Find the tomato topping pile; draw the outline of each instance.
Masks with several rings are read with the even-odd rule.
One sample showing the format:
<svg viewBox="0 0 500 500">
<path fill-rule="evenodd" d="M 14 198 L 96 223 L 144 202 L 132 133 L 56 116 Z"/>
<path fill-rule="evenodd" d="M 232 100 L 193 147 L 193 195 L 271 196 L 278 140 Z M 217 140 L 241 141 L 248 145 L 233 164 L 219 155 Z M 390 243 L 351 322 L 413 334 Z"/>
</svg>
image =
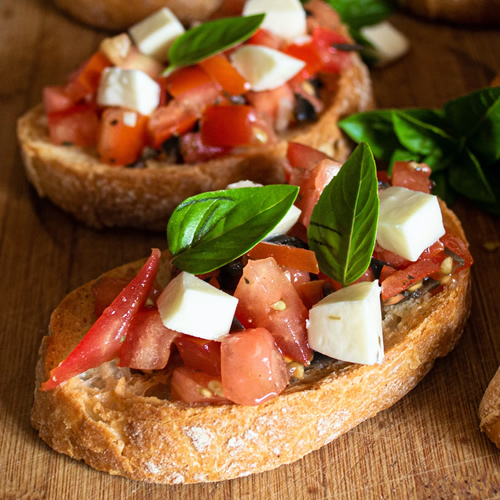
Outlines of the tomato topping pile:
<svg viewBox="0 0 500 500">
<path fill-rule="evenodd" d="M 341 288 L 340 284 L 320 271 L 315 255 L 297 235 L 304 235 L 308 219 L 301 218 L 287 235 L 274 236 L 257 244 L 242 257 L 231 263 L 198 277 L 219 290 L 234 295 L 238 300 L 230 332 L 218 340 L 209 340 L 171 330 L 164 325 L 155 301 L 162 291 L 155 281 L 160 252 L 156 249 L 135 278 L 104 277 L 95 282 L 92 288 L 95 299 L 96 322 L 70 355 L 50 373 L 50 378 L 42 386 L 42 390 L 50 390 L 72 377 L 112 359 L 119 358 L 119 366 L 146 371 L 164 371 L 170 381 L 170 399 L 188 404 L 227 404 L 258 405 L 270 400 L 284 391 L 292 378 L 299 380 L 313 359 L 313 352 L 308 343 L 307 324 L 310 309 L 328 294 Z M 356 282 L 378 280 L 381 285 L 381 302 L 386 308 L 418 293 L 437 293 L 458 272 L 471 266 L 473 261 L 465 242 L 447 226 L 445 234 L 422 252 L 416 262 L 409 261 L 376 244 L 370 267 Z M 299 183 L 301 197 L 297 204 L 310 212 L 324 188 L 340 166 L 317 151 L 302 145 L 290 143 L 287 157 L 290 179 Z M 426 165 L 399 161 L 391 177 L 386 174 L 379 176 L 386 182 L 406 186 L 428 193 L 430 189 L 429 170 Z"/>
<path fill-rule="evenodd" d="M 335 44 L 345 44 L 348 40 L 339 33 L 341 24 L 329 6 L 317 14 L 325 19 L 314 22 L 315 13 L 308 19 L 309 35 L 290 41 L 262 28 L 243 43 L 271 48 L 304 62 L 304 68 L 285 83 L 272 90 L 253 91 L 250 84 L 231 62 L 231 54 L 238 46 L 219 52 L 195 64 L 176 68 L 164 77 L 165 64 L 139 51 L 126 32 L 104 40 L 98 50 L 69 77 L 65 85 L 46 87 L 43 93 L 44 108 L 47 116 L 50 138 L 54 144 L 95 148 L 101 161 L 112 166 L 132 166 L 151 156 L 183 163 L 204 162 L 230 153 L 235 148 L 270 145 L 276 141 L 276 135 L 305 120 L 316 120 L 324 107 L 316 85 L 310 83 L 328 77 L 333 78 L 351 63 L 351 54 L 335 48 Z M 103 71 L 111 67 L 139 71 L 153 79 L 160 88 L 159 105 L 149 114 L 139 113 L 137 109 L 114 106 L 108 107 L 97 104 Z M 300 106 L 308 108 L 307 114 L 301 111 Z"/>
</svg>

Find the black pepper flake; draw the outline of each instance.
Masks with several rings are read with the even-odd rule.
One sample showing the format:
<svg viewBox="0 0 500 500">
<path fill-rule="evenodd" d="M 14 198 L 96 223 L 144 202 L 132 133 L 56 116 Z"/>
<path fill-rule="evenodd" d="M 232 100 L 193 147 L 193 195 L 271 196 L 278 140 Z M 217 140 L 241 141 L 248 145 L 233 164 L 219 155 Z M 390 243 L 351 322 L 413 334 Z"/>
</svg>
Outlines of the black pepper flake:
<svg viewBox="0 0 500 500">
<path fill-rule="evenodd" d="M 118 125 L 119 121 L 118 119 L 114 119 L 110 122 L 111 126 L 112 124 L 113 126 Z"/>
</svg>

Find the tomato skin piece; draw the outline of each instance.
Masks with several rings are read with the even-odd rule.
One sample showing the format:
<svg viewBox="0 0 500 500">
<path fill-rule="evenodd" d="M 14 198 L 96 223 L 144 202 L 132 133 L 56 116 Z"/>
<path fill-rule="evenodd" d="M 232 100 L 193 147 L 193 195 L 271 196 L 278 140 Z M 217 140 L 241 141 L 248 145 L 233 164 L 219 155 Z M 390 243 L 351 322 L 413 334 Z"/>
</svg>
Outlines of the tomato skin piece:
<svg viewBox="0 0 500 500">
<path fill-rule="evenodd" d="M 212 77 L 215 82 L 222 87 L 223 90 L 233 96 L 240 95 L 248 91 L 251 86 L 235 68 L 224 54 L 220 53 L 206 59 L 199 63 L 205 72 Z"/>
<path fill-rule="evenodd" d="M 314 252 L 310 250 L 286 245 L 281 245 L 263 241 L 259 243 L 248 252 L 249 257 L 254 260 L 263 259 L 269 257 L 273 257 L 278 265 L 288 267 L 315 274 L 319 273 L 319 268 L 316 257 Z"/>
<path fill-rule="evenodd" d="M 118 295 L 130 282 L 132 278 L 114 278 L 105 276 L 99 279 L 93 284 L 92 289 L 93 295 L 94 293 L 95 304 L 94 308 L 96 317 L 99 317 Z"/>
<path fill-rule="evenodd" d="M 276 346 L 274 339 L 270 332 L 264 328 L 256 328 L 228 335 L 223 338 L 221 348 L 221 362 L 222 372 L 221 377 L 224 396 L 235 403 L 248 406 L 259 405 L 279 395 L 289 383 L 289 376 L 287 367 L 280 352 Z"/>
<path fill-rule="evenodd" d="M 188 91 L 191 91 L 199 87 L 212 83 L 212 79 L 200 65 L 181 67 L 165 78 L 166 89 L 171 96 L 177 97 Z"/>
<path fill-rule="evenodd" d="M 147 127 L 149 118 L 133 111 L 116 108 L 106 108 L 102 115 L 100 125 L 97 149 L 102 161 L 110 165 L 119 166 L 131 164 L 137 161 L 148 142 L 148 136 Z M 126 119 L 127 114 L 131 114 L 135 115 L 135 124 L 131 126 L 127 124 Z"/>
<path fill-rule="evenodd" d="M 327 73 L 339 73 L 351 65 L 351 55 L 347 52 L 336 49 L 331 45 L 336 44 L 343 44 L 348 43 L 347 39 L 342 35 L 337 32 L 321 26 L 318 26 L 313 29 L 312 35 L 313 43 L 317 50 L 323 63 L 321 70 Z"/>
<path fill-rule="evenodd" d="M 190 369 L 203 372 L 209 375 L 220 376 L 221 372 L 221 363 L 220 352 L 221 344 L 220 342 L 203 339 L 184 334 L 180 334 L 174 341 L 178 349 L 185 366 Z"/>
<path fill-rule="evenodd" d="M 264 327 L 273 335 L 278 347 L 285 356 L 305 365 L 309 364 L 312 358 L 312 351 L 307 342 L 306 320 L 308 316 L 308 311 L 291 283 L 273 258 L 269 257 L 261 260 L 250 260 L 244 268 L 242 276 L 233 295 L 239 300 L 235 315 L 245 328 Z"/>
<path fill-rule="evenodd" d="M 424 163 L 420 164 L 415 162 L 405 161 L 397 161 L 394 164 L 391 176 L 391 184 L 394 186 L 404 187 L 412 190 L 430 194 L 433 184 L 430 179 L 431 171 L 430 167 Z"/>
<path fill-rule="evenodd" d="M 281 50 L 286 43 L 284 39 L 268 30 L 264 28 L 260 28 L 244 43 L 248 44 L 265 46 L 277 50 Z"/>
<path fill-rule="evenodd" d="M 472 266 L 474 260 L 470 252 L 467 244 L 456 234 L 448 227 L 445 226 L 445 234 L 440 239 L 445 248 L 447 248 L 464 259 L 464 265 L 459 267 L 454 270 L 455 273 Z"/>
<path fill-rule="evenodd" d="M 55 368 L 51 370 L 49 379 L 41 385 L 41 390 L 46 391 L 53 389 L 62 383 L 79 374 L 113 359 L 118 355 L 122 344 L 121 340 L 126 333 L 133 319 L 151 292 L 158 269 L 161 254 L 159 249 L 153 249 L 151 255 L 137 275 L 116 298 L 97 320 L 84 337 L 67 357 Z"/>
<path fill-rule="evenodd" d="M 283 49 L 284 53 L 290 56 L 303 61 L 306 63 L 305 67 L 296 75 L 292 78 L 294 83 L 299 83 L 315 76 L 321 69 L 323 65 L 323 62 L 318 51 L 313 42 L 302 44 L 292 44 Z"/>
<path fill-rule="evenodd" d="M 311 171 L 321 160 L 327 159 L 331 159 L 329 156 L 322 152 L 307 145 L 295 142 L 288 142 L 287 159 L 292 168 L 297 167 Z"/>
<path fill-rule="evenodd" d="M 134 317 L 131 323 L 121 349 L 119 366 L 143 370 L 155 370 L 162 369 L 166 366 L 170 356 L 170 348 L 173 341 L 179 334 L 163 325 L 158 309 L 155 307 L 148 308 L 142 307 Z"/>
<path fill-rule="evenodd" d="M 97 91 L 101 75 L 104 69 L 112 65 L 111 61 L 99 51 L 95 53 L 74 72 L 70 77 L 65 89 L 69 96 L 76 102 Z"/>
<path fill-rule="evenodd" d="M 327 280 L 318 279 L 316 280 L 300 283 L 296 288 L 297 291 L 307 309 L 309 310 L 325 296 L 324 292 L 324 288 L 327 283 Z"/>
<path fill-rule="evenodd" d="M 48 115 L 55 112 L 65 111 L 75 106 L 76 102 L 72 99 L 63 86 L 49 86 L 43 88 L 43 101 L 45 114 Z"/>
<path fill-rule="evenodd" d="M 72 145 L 84 147 L 94 146 L 97 142 L 99 126 L 99 118 L 96 110 L 92 105 L 86 104 L 78 104 L 71 108 L 65 110 L 52 113 L 48 115 L 48 124 L 50 137 L 53 144 L 60 145 Z"/>
<path fill-rule="evenodd" d="M 222 392 L 222 386 L 220 376 L 213 376 L 184 367 L 180 367 L 173 370 L 171 382 L 171 396 L 173 401 L 181 401 L 188 404 L 206 403 L 205 404 L 223 403 L 229 401 L 223 396 L 216 393 Z"/>
</svg>

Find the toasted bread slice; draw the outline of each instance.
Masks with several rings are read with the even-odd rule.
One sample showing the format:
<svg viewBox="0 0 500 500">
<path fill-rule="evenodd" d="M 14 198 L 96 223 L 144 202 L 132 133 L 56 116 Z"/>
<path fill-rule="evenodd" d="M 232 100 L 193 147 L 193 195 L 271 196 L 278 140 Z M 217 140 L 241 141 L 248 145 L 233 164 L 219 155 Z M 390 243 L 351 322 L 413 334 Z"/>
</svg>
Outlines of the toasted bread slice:
<svg viewBox="0 0 500 500">
<path fill-rule="evenodd" d="M 500 448 L 500 367 L 490 382 L 481 401 L 479 408 L 480 429 L 487 435 L 490 440 L 494 442 L 497 447 Z"/>
<path fill-rule="evenodd" d="M 385 357 L 383 363 L 374 365 L 350 364 L 319 356 L 306 371 L 304 380 L 290 386 L 279 396 L 259 406 L 224 404 L 216 406 L 192 406 L 170 400 L 166 375 L 147 375 L 119 367 L 110 362 L 73 378 L 51 391 L 43 392 L 37 389 L 48 377 L 49 371 L 65 358 L 94 322 L 94 301 L 90 282 L 69 294 L 52 314 L 49 335 L 43 338 L 37 372 L 37 386 L 31 422 L 46 442 L 57 451 L 86 462 L 96 469 L 138 480 L 170 484 L 225 480 L 271 469 L 294 461 L 330 442 L 366 419 L 391 406 L 413 388 L 431 368 L 436 359 L 447 354 L 457 343 L 470 312 L 470 279 L 468 269 L 459 273 L 436 295 L 429 294 L 385 308 L 383 322 Z M 164 285 L 171 277 L 169 253 L 164 251 L 158 280 Z M 106 274 L 113 277 L 127 276 L 141 268 L 142 261 L 120 267 Z M 444 221 L 465 239 L 459 220 L 443 205 Z"/>
</svg>

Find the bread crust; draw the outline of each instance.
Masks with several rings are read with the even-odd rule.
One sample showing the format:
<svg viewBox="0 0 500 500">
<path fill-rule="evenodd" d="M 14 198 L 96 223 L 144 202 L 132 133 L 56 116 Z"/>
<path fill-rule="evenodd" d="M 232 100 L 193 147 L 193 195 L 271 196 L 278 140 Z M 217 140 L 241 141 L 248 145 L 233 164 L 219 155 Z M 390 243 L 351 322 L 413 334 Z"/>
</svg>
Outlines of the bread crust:
<svg viewBox="0 0 500 500">
<path fill-rule="evenodd" d="M 479 410 L 480 428 L 497 447 L 500 448 L 500 367 L 490 382 L 480 403 Z"/>
<path fill-rule="evenodd" d="M 191 406 L 157 397 L 161 381 L 136 374 L 110 363 L 74 378 L 49 392 L 37 390 L 50 372 L 72 349 L 95 320 L 90 282 L 66 297 L 52 315 L 49 329 L 51 334 L 42 340 L 32 416 L 32 423 L 44 440 L 57 451 L 84 461 L 96 469 L 138 480 L 170 484 L 225 480 L 271 469 L 294 461 L 323 446 L 378 412 L 391 406 L 413 388 L 431 368 L 436 359 L 446 355 L 458 341 L 470 312 L 470 275 L 468 269 L 463 271 L 436 296 L 428 294 L 412 303 L 407 301 L 385 309 L 384 324 L 385 359 L 381 365 L 355 365 L 328 359 L 318 360 L 306 373 L 305 379 L 291 386 L 280 396 L 259 406 L 242 406 L 231 404 L 216 406 Z M 443 205 L 445 222 L 465 239 L 459 220 Z M 168 252 L 163 253 L 159 279 L 163 284 L 170 279 L 170 262 Z M 139 270 L 144 260 L 108 272 L 112 276 L 123 276 Z M 156 396 L 143 396 L 153 392 Z"/>
<path fill-rule="evenodd" d="M 399 4 L 420 16 L 428 18 L 433 20 L 440 19 L 462 24 L 491 25 L 500 23 L 500 0 L 398 0 Z"/>
<path fill-rule="evenodd" d="M 346 161 L 352 146 L 337 126 L 337 122 L 346 115 L 373 108 L 374 104 L 370 77 L 366 67 L 357 55 L 353 54 L 353 64 L 339 75 L 336 92 L 329 94 L 326 111 L 322 113 L 318 122 L 295 129 L 281 136 L 277 144 L 271 147 L 249 150 L 242 154 L 226 156 L 195 165 L 177 165 L 149 159 L 143 168 L 112 167 L 99 161 L 96 151 L 72 146 L 56 146 L 50 142 L 46 118 L 40 104 L 18 119 L 17 131 L 27 176 L 41 197 L 46 197 L 85 224 L 97 228 L 117 226 L 163 231 L 171 213 L 184 199 L 202 192 L 224 189 L 228 184 L 246 179 L 263 184 L 284 183 L 282 163 L 287 151 L 287 140 L 294 140 L 321 150 L 340 161 Z"/>
<path fill-rule="evenodd" d="M 223 0 L 128 0 L 124 2 L 120 0 L 54 0 L 55 5 L 80 21 L 95 27 L 111 30 L 125 30 L 149 15 L 164 7 L 169 8 L 183 24 L 188 25 L 196 21 L 204 21 L 211 17 L 223 4 Z"/>
</svg>

